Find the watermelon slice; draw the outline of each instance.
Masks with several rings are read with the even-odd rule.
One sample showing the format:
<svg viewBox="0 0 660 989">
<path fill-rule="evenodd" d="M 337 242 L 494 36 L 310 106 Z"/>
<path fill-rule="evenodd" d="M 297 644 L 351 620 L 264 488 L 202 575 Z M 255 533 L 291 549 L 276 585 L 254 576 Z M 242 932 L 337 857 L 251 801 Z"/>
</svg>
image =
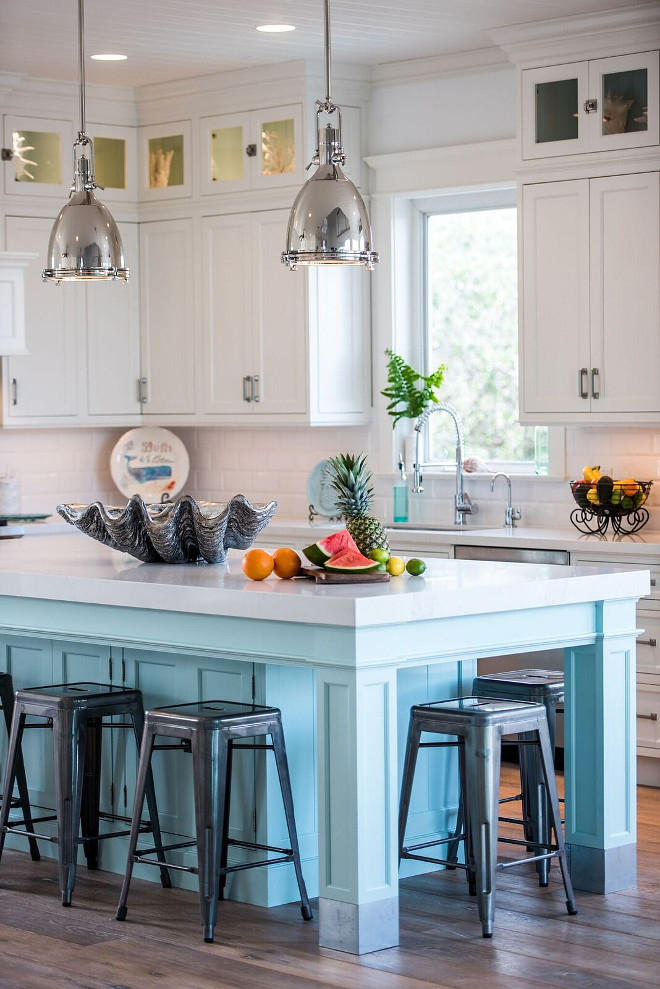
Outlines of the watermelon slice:
<svg viewBox="0 0 660 989">
<path fill-rule="evenodd" d="M 380 565 L 377 561 L 370 560 L 357 551 L 350 548 L 345 548 L 333 556 L 325 565 L 325 569 L 329 571 L 343 573 L 367 573 L 378 569 Z"/>
<path fill-rule="evenodd" d="M 343 529 L 303 549 L 303 553 L 311 563 L 320 566 L 324 566 L 328 560 L 344 549 L 350 549 L 359 554 L 358 548 L 347 529 Z"/>
</svg>

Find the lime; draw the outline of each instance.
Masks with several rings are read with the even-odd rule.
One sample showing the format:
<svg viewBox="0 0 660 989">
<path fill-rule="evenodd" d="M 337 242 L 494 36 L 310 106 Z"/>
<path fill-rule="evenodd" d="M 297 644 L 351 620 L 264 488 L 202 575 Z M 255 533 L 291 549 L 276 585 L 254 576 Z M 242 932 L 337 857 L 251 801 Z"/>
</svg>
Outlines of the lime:
<svg viewBox="0 0 660 989">
<path fill-rule="evenodd" d="M 422 559 L 412 558 L 406 563 L 406 571 L 413 576 L 419 576 L 423 575 L 426 569 L 426 564 Z"/>
<path fill-rule="evenodd" d="M 396 576 L 403 574 L 405 570 L 405 561 L 399 557 L 394 556 L 390 557 L 386 565 L 387 572 Z"/>
<path fill-rule="evenodd" d="M 387 564 L 385 563 L 379 563 L 378 567 L 376 569 L 377 572 L 381 572 L 383 573 L 387 572 Z"/>
<path fill-rule="evenodd" d="M 369 558 L 376 561 L 381 564 L 386 564 L 390 557 L 389 551 L 378 547 L 371 550 L 369 554 Z"/>
</svg>

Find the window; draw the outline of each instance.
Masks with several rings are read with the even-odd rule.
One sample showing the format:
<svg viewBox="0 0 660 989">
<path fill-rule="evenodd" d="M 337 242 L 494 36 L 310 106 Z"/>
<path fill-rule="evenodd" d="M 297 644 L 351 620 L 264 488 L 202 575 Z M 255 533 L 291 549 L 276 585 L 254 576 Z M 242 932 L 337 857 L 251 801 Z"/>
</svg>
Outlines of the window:
<svg viewBox="0 0 660 989">
<path fill-rule="evenodd" d="M 479 457 L 489 470 L 497 468 L 520 472 L 547 472 L 547 427 L 522 426 L 517 422 L 518 401 L 517 221 L 514 190 L 503 190 L 439 197 L 422 210 L 424 305 L 423 331 L 425 366 L 431 371 L 441 364 L 448 366 L 439 397 L 456 408 L 463 423 L 465 457 Z M 428 459 L 433 462 L 454 462 L 456 435 L 449 416 L 436 415 L 429 422 Z"/>
</svg>

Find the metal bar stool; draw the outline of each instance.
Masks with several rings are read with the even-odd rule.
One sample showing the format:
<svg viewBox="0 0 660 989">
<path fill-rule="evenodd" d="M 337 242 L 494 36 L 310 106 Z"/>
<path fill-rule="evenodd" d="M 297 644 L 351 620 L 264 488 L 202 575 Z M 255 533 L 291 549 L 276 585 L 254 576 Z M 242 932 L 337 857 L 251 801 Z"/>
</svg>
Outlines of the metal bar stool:
<svg viewBox="0 0 660 989">
<path fill-rule="evenodd" d="M 201 920 L 205 942 L 212 942 L 217 918 L 218 900 L 223 898 L 227 875 L 236 871 L 284 862 L 293 862 L 301 900 L 301 912 L 305 920 L 312 919 L 312 915 L 301 866 L 289 773 L 279 709 L 246 703 L 212 700 L 165 707 L 146 711 L 144 734 L 137 779 L 127 865 L 116 916 L 121 922 L 126 918 L 128 894 L 134 862 L 158 864 L 152 857 L 154 848 L 137 851 L 140 815 L 153 750 L 171 748 L 191 752 L 192 761 L 196 830 L 196 839 L 164 846 L 163 852 L 196 846 L 198 866 L 169 865 L 170 867 L 198 875 Z M 238 749 L 265 749 L 274 751 L 291 848 L 286 849 L 228 838 L 233 752 Z M 275 857 L 228 866 L 228 848 L 231 844 L 243 848 L 275 853 Z M 235 740 L 271 735 L 272 744 L 239 742 Z M 156 735 L 179 739 L 179 744 L 155 744 Z"/>
<path fill-rule="evenodd" d="M 406 847 L 405 833 L 418 750 L 426 744 L 419 740 L 423 732 L 453 736 L 459 738 L 460 775 L 465 822 L 464 834 L 458 837 L 465 841 L 466 868 L 472 891 L 475 887 L 483 937 L 491 937 L 495 905 L 495 871 L 513 866 L 555 858 L 559 860 L 569 915 L 577 913 L 565 852 L 545 709 L 543 705 L 472 696 L 412 706 L 405 757 L 399 817 L 399 857 L 446 865 L 457 865 L 454 861 L 416 854 L 433 846 L 456 841 L 456 836 Z M 544 812 L 543 794 L 547 793 L 550 811 L 550 824 L 556 843 L 498 837 L 499 786 L 501 739 L 504 734 L 517 734 L 521 745 L 526 745 L 530 801 L 536 834 L 541 834 L 541 817 Z M 503 863 L 497 861 L 497 840 L 519 846 L 532 845 L 533 855 Z"/>
<path fill-rule="evenodd" d="M 18 797 L 13 797 L 13 789 L 9 801 L 8 810 L 19 808 L 27 831 L 30 832 L 29 843 L 31 857 L 35 861 L 40 860 L 40 853 L 34 833 L 28 790 L 22 753 L 18 752 L 16 768 L 16 784 L 18 791 Z M 14 688 L 11 674 L 2 672 L 0 676 L 0 705 L 3 711 L 8 739 L 10 735 L 14 706 Z M 0 800 L 4 799 L 0 794 Z"/>
<path fill-rule="evenodd" d="M 141 691 L 118 686 L 83 682 L 30 688 L 16 691 L 3 790 L 5 795 L 10 795 L 20 766 L 22 737 L 26 728 L 52 728 L 54 743 L 54 768 L 56 814 L 9 824 L 10 800 L 4 798 L 0 815 L 0 857 L 4 846 L 5 835 L 10 833 L 30 837 L 32 831 L 29 825 L 57 820 L 57 836 L 38 834 L 37 837 L 58 844 L 59 878 L 62 906 L 70 906 L 75 883 L 78 846 L 82 843 L 89 870 L 98 868 L 98 840 L 129 835 L 129 829 L 99 834 L 99 819 L 129 821 L 125 816 L 99 812 L 102 718 L 127 715 L 131 719 L 120 726 L 133 728 L 139 753 L 142 738 L 144 715 Z M 150 822 L 138 822 L 139 830 L 153 832 L 161 867 L 162 886 L 169 887 L 171 883 L 162 851 L 153 780 L 150 772 L 145 781 Z M 25 722 L 28 717 L 47 719 L 45 724 Z"/>
<path fill-rule="evenodd" d="M 563 710 L 564 698 L 564 675 L 560 670 L 520 669 L 478 676 L 473 681 L 472 694 L 481 696 L 516 700 L 531 703 L 542 703 L 546 709 L 551 750 L 554 757 L 556 737 L 556 713 Z M 522 825 L 527 839 L 534 841 L 533 830 L 530 821 L 531 810 L 529 802 L 525 755 L 525 749 L 519 746 L 519 759 L 521 786 L 520 794 L 500 799 L 500 804 L 522 801 L 522 819 L 501 816 L 500 821 Z M 536 864 L 540 886 L 547 886 L 549 862 L 541 861 Z M 547 824 L 548 815 L 547 808 L 541 819 L 545 832 L 539 840 L 546 841 L 549 835 Z"/>
</svg>

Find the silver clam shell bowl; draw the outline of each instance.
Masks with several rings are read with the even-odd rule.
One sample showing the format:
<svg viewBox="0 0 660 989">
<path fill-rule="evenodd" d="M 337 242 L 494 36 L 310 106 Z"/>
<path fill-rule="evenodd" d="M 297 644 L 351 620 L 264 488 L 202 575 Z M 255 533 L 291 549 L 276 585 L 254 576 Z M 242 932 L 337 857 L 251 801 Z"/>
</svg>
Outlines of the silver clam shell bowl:
<svg viewBox="0 0 660 989">
<path fill-rule="evenodd" d="M 188 563 L 203 560 L 209 563 L 225 563 L 229 548 L 248 549 L 258 534 L 269 524 L 277 509 L 277 502 L 253 506 L 241 493 L 226 503 L 196 502 L 190 495 L 184 495 L 172 503 L 146 504 L 139 495 L 133 495 L 125 507 L 106 507 L 99 502 L 88 505 L 63 504 L 56 506 L 61 517 L 87 535 L 112 548 L 128 554 L 143 562 L 166 563 Z"/>
</svg>

